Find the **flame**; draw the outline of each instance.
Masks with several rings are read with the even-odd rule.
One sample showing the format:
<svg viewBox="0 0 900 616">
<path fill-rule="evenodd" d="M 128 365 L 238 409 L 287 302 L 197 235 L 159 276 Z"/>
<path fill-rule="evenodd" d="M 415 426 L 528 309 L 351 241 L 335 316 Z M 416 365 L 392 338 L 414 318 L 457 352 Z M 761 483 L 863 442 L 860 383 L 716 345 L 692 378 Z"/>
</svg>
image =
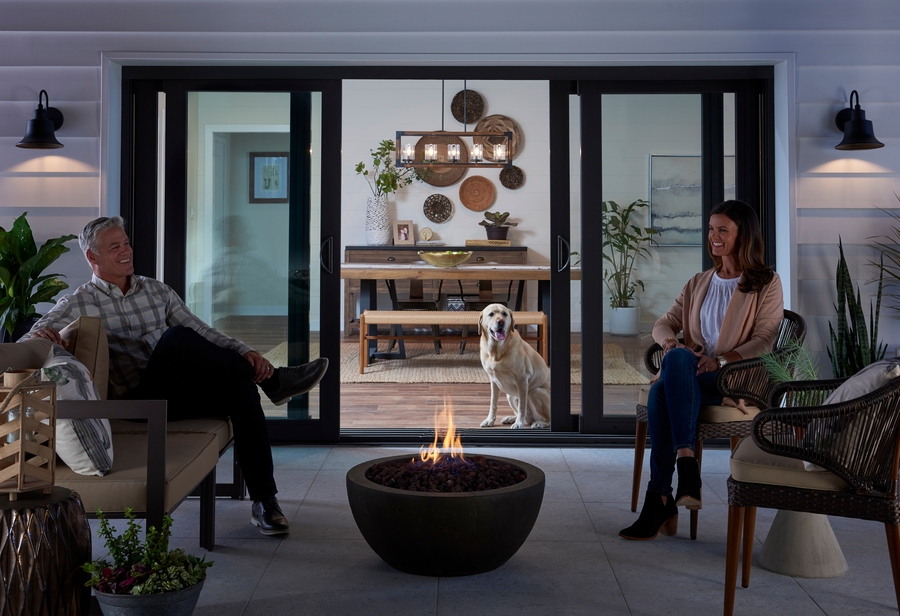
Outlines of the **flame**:
<svg viewBox="0 0 900 616">
<path fill-rule="evenodd" d="M 460 437 L 456 434 L 452 406 L 449 401 L 445 399 L 444 408 L 434 414 L 434 425 L 435 437 L 431 446 L 427 448 L 423 445 L 420 449 L 420 459 L 424 462 L 431 461 L 434 465 L 441 460 L 441 456 L 449 454 L 451 458 L 457 458 L 464 460 L 463 450 Z M 441 447 L 438 446 L 441 431 L 445 429 Z"/>
</svg>

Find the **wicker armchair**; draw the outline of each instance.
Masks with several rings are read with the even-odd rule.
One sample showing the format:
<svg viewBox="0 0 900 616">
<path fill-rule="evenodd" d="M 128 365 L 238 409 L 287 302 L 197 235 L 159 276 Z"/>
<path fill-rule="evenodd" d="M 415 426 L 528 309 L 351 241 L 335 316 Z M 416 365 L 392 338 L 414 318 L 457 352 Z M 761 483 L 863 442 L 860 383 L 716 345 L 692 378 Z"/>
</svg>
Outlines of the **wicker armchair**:
<svg viewBox="0 0 900 616">
<path fill-rule="evenodd" d="M 772 399 L 787 408 L 771 408 L 760 413 L 752 422 L 752 441 L 746 438 L 732 456 L 732 476 L 728 479 L 728 520 L 724 614 L 733 614 L 738 563 L 743 528 L 742 587 L 749 587 L 756 506 L 853 518 L 882 522 L 885 526 L 896 597 L 900 608 L 900 502 L 898 498 L 898 467 L 900 463 L 900 377 L 872 392 L 848 401 L 822 406 L 821 401 L 841 380 L 783 383 L 773 390 Z M 808 461 L 823 467 L 827 472 L 806 472 L 801 462 L 785 462 L 785 458 Z"/>
<path fill-rule="evenodd" d="M 732 450 L 741 437 L 749 435 L 751 421 L 757 410 L 768 407 L 768 396 L 773 384 L 761 360 L 755 358 L 728 363 L 718 371 L 717 386 L 724 397 L 741 398 L 753 404 L 750 415 L 744 415 L 732 407 L 704 407 L 700 409 L 696 430 L 695 454 L 699 466 L 702 462 L 702 445 L 704 440 L 715 438 L 730 438 Z M 643 461 L 648 430 L 648 413 L 646 404 L 638 403 L 636 410 L 636 434 L 631 509 L 636 512 L 640 489 Z M 792 340 L 802 342 L 806 333 L 806 323 L 799 314 L 786 309 L 774 346 L 776 352 Z M 646 368 L 653 374 L 658 373 L 664 353 L 660 345 L 654 342 L 645 352 L 644 359 Z M 693 540 L 697 538 L 698 511 L 693 509 L 690 513 L 690 535 Z"/>
</svg>

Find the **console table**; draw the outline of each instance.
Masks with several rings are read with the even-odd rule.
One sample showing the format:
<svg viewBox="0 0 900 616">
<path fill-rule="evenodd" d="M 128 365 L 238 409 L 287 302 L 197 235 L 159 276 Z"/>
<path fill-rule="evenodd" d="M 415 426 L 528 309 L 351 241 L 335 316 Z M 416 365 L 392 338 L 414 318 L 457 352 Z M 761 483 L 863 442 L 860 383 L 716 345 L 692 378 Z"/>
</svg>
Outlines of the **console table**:
<svg viewBox="0 0 900 616">
<path fill-rule="evenodd" d="M 424 263 L 418 255 L 418 251 L 470 251 L 474 252 L 466 264 L 479 265 L 499 264 L 510 265 L 522 265 L 528 263 L 527 247 L 523 246 L 497 247 L 491 246 L 468 247 L 464 246 L 430 246 L 400 245 L 396 246 L 345 246 L 344 263 L 365 264 L 406 264 L 418 262 Z M 350 337 L 353 333 L 352 328 L 359 324 L 359 314 L 357 310 L 357 301 L 360 295 L 361 280 L 343 276 L 344 310 L 343 324 L 345 337 Z M 477 295 L 489 301 L 493 299 L 494 289 L 505 289 L 509 287 L 510 280 L 473 280 L 462 280 L 463 293 L 467 295 Z M 424 293 L 437 294 L 440 278 L 425 280 L 397 280 L 397 292 L 408 297 L 421 297 Z M 441 289 L 443 293 L 456 294 L 458 285 Z"/>
</svg>

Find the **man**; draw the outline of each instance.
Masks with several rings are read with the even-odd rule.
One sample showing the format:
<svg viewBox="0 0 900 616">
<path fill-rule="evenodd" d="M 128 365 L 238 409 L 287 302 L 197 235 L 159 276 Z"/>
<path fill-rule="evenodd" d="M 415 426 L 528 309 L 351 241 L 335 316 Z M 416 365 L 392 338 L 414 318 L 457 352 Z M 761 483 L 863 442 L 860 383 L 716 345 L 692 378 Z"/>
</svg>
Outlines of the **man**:
<svg viewBox="0 0 900 616">
<path fill-rule="evenodd" d="M 63 298 L 22 338 L 37 337 L 64 344 L 58 331 L 81 316 L 100 316 L 107 334 L 110 354 L 110 399 L 167 399 L 169 420 L 203 417 L 229 416 L 234 427 L 235 456 L 243 471 L 252 503 L 251 521 L 265 535 L 289 533 L 289 524 L 277 502 L 270 443 L 256 383 L 277 406 L 286 403 L 291 397 L 306 393 L 318 384 L 328 367 L 328 358 L 320 358 L 301 366 L 275 369 L 262 355 L 245 344 L 214 329 L 192 314 L 175 292 L 161 281 L 134 274 L 132 251 L 122 217 L 99 218 L 87 224 L 79 236 L 80 246 L 93 272 L 92 280 Z"/>
</svg>

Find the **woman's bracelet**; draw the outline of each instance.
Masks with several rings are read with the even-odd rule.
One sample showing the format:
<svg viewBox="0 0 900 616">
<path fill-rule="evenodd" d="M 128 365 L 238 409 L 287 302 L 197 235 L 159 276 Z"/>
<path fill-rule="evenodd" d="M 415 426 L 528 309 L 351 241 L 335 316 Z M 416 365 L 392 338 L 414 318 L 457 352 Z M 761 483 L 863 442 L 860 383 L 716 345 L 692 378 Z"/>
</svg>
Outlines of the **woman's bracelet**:
<svg viewBox="0 0 900 616">
<path fill-rule="evenodd" d="M 668 341 L 674 341 L 677 346 L 678 342 L 678 339 L 674 337 L 668 337 L 664 339 L 662 346 L 665 346 Z"/>
</svg>

